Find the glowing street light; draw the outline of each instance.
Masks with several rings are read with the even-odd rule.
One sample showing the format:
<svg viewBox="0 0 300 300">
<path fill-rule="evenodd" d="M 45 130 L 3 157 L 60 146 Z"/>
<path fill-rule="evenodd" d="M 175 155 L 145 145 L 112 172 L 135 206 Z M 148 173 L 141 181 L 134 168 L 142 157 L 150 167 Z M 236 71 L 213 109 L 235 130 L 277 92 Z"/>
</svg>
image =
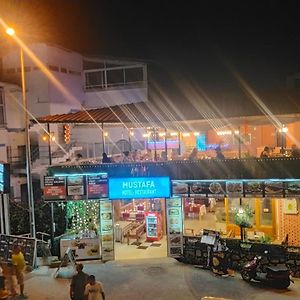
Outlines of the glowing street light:
<svg viewBox="0 0 300 300">
<path fill-rule="evenodd" d="M 6 33 L 10 36 L 11 36 L 15 35 L 15 30 L 13 28 L 9 27 L 6 29 Z"/>
<path fill-rule="evenodd" d="M 20 56 L 21 72 L 22 94 L 22 98 L 23 106 L 25 113 L 25 125 L 26 147 L 26 169 L 27 181 L 28 199 L 29 211 L 30 229 L 31 236 L 36 238 L 35 221 L 34 205 L 33 192 L 32 178 L 31 169 L 31 156 L 30 147 L 29 124 L 29 118 L 26 91 L 25 73 L 24 66 L 24 55 L 22 47 L 20 47 Z M 6 32 L 9 36 L 14 37 L 15 35 L 15 31 L 12 27 L 7 27 Z"/>
</svg>

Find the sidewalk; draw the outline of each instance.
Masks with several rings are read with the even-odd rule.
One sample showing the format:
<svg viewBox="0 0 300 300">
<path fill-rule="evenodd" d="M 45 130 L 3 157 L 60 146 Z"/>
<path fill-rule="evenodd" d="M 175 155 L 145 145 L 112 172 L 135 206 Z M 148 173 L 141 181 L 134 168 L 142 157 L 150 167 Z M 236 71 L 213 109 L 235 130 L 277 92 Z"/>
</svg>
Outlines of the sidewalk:
<svg viewBox="0 0 300 300">
<path fill-rule="evenodd" d="M 243 299 L 266 300 L 266 299 L 279 300 L 283 300 L 287 299 L 292 300 L 300 298 L 300 280 L 295 281 L 288 290 L 277 290 L 263 287 L 261 284 L 250 284 L 243 281 L 238 273 L 233 277 L 224 278 L 215 276 L 211 271 L 192 267 L 192 265 L 186 265 L 170 258 L 163 258 L 159 259 L 146 259 L 118 261 L 103 263 L 96 261 L 84 262 L 84 271 L 89 274 L 94 274 L 97 280 L 102 281 L 106 294 L 106 300 L 117 300 L 121 299 L 136 300 L 183 300 L 189 300 L 200 299 L 206 296 L 238 300 Z M 69 289 L 70 279 L 73 273 L 73 268 L 69 266 L 60 269 L 58 278 L 53 277 L 57 269 L 50 269 L 47 267 L 41 267 L 26 275 L 25 287 L 25 291 L 31 300 L 62 300 L 69 299 Z"/>
</svg>

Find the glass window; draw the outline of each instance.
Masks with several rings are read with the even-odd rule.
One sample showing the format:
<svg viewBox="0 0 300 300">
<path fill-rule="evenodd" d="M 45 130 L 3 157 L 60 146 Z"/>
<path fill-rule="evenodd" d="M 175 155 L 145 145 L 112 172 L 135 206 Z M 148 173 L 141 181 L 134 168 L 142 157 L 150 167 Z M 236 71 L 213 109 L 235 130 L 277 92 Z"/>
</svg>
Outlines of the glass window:
<svg viewBox="0 0 300 300">
<path fill-rule="evenodd" d="M 127 83 L 132 83 L 139 82 L 143 81 L 143 69 L 141 68 L 127 68 L 129 69 L 125 69 L 125 79 Z"/>
<path fill-rule="evenodd" d="M 272 200 L 270 199 L 266 198 L 264 199 L 260 199 L 261 206 L 260 217 L 261 221 L 261 225 L 266 226 L 272 226 Z"/>
<path fill-rule="evenodd" d="M 117 69 L 115 70 L 108 70 L 107 73 L 107 82 L 108 86 L 119 85 L 124 84 L 124 70 L 122 69 Z"/>
<path fill-rule="evenodd" d="M 86 84 L 86 88 L 92 88 L 99 87 L 103 88 L 103 82 L 104 84 L 103 75 L 103 71 L 99 71 L 95 72 L 86 72 L 85 74 Z"/>
<path fill-rule="evenodd" d="M 229 219 L 229 223 L 234 224 L 234 210 L 239 208 L 241 203 L 242 206 L 246 205 L 250 207 L 252 209 L 253 215 L 250 221 L 253 226 L 255 226 L 256 222 L 255 221 L 255 199 L 253 198 L 242 198 L 240 202 L 240 198 L 229 198 L 228 201 L 228 207 Z"/>
<path fill-rule="evenodd" d="M 253 215 L 251 219 L 250 220 L 250 221 L 253 227 L 254 226 L 256 225 L 255 218 L 255 198 L 242 198 L 242 205 L 246 205 L 250 207 L 252 209 Z"/>
</svg>

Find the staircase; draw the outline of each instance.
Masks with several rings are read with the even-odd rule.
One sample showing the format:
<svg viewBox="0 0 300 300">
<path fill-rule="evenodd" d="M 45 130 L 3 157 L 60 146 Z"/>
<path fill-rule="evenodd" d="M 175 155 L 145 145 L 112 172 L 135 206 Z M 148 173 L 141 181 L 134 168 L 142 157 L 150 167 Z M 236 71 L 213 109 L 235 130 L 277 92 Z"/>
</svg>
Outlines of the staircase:
<svg viewBox="0 0 300 300">
<path fill-rule="evenodd" d="M 78 146 L 74 143 L 65 146 L 64 149 L 59 149 L 51 153 L 52 159 L 52 165 L 53 165 L 65 162 L 69 158 L 75 157 L 75 153 L 82 150 L 82 146 Z M 35 159 L 32 163 L 32 172 L 33 176 L 38 176 L 41 180 L 42 183 L 43 181 L 43 176 L 45 176 L 47 172 L 47 168 L 49 167 L 49 154 L 45 152 L 49 150 L 40 148 L 40 153 L 39 158 Z"/>
</svg>

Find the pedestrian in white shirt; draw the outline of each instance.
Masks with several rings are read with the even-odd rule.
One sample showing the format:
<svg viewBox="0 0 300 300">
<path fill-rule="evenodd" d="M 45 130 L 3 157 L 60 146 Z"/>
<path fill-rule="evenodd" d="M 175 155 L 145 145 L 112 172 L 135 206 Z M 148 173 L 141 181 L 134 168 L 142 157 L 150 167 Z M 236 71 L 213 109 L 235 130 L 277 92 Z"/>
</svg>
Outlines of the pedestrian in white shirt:
<svg viewBox="0 0 300 300">
<path fill-rule="evenodd" d="M 90 300 L 105 300 L 105 296 L 103 288 L 101 282 L 95 280 L 95 276 L 94 275 L 90 275 L 88 278 L 88 282 L 85 288 L 85 293 L 84 293 L 87 298 L 85 299 Z"/>
</svg>

